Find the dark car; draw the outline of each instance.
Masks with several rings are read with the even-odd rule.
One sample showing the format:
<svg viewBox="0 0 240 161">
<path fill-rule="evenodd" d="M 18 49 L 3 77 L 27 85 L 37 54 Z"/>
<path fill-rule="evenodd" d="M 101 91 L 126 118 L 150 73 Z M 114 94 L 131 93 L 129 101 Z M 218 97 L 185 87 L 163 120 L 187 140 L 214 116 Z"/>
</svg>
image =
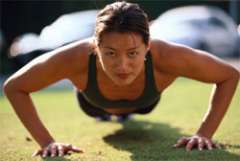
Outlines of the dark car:
<svg viewBox="0 0 240 161">
<path fill-rule="evenodd" d="M 157 38 L 186 45 L 194 48 L 204 50 L 209 52 L 220 57 L 229 57 L 238 56 L 239 52 L 239 36 L 237 30 L 237 26 L 230 16 L 227 15 L 224 11 L 219 8 L 208 6 L 187 6 L 185 7 L 181 7 L 169 10 L 161 15 L 155 20 L 152 23 L 150 28 L 151 38 Z"/>
</svg>

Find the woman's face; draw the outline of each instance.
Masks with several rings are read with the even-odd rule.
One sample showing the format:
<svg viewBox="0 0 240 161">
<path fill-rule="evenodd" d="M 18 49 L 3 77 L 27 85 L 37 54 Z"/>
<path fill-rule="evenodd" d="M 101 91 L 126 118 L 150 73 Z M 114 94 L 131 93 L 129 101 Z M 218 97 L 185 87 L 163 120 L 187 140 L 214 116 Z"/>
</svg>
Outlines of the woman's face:
<svg viewBox="0 0 240 161">
<path fill-rule="evenodd" d="M 122 86 L 127 85 L 133 82 L 138 75 L 144 70 L 144 64 L 145 56 L 149 47 L 144 43 L 142 38 L 139 34 L 131 33 L 127 33 L 111 32 L 103 35 L 101 42 L 97 48 L 97 53 L 101 66 L 103 70 L 110 79 L 117 85 Z"/>
</svg>

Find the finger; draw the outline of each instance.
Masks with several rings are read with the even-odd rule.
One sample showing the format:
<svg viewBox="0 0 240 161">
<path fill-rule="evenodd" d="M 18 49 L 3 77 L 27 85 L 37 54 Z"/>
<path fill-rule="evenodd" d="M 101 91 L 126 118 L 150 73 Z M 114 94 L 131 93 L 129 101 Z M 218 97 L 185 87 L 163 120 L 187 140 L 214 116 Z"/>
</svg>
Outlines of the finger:
<svg viewBox="0 0 240 161">
<path fill-rule="evenodd" d="M 58 156 L 62 157 L 63 155 L 64 157 L 64 151 L 65 151 L 63 147 L 64 146 L 59 145 L 61 146 L 58 146 L 57 150 L 58 148 Z"/>
<path fill-rule="evenodd" d="M 222 149 L 222 146 L 220 144 L 216 143 L 214 143 L 213 146 L 218 149 Z"/>
<path fill-rule="evenodd" d="M 42 153 L 42 157 L 47 157 L 49 153 L 49 152 L 48 148 L 45 148 Z"/>
<path fill-rule="evenodd" d="M 222 146 L 221 144 L 216 142 L 212 142 L 212 147 L 218 149 L 222 149 L 223 148 L 223 144 Z"/>
<path fill-rule="evenodd" d="M 186 148 L 187 151 L 191 151 L 193 147 L 194 147 L 197 142 L 195 138 L 193 138 L 187 143 Z"/>
<path fill-rule="evenodd" d="M 189 139 L 185 137 L 181 137 L 183 138 L 180 138 L 174 146 L 174 147 L 179 148 L 177 147 L 185 146 L 189 140 Z"/>
<path fill-rule="evenodd" d="M 35 151 L 32 155 L 32 157 L 34 157 L 42 154 L 42 150 L 39 150 Z"/>
<path fill-rule="evenodd" d="M 84 151 L 79 148 L 75 146 L 71 146 L 71 149 L 70 150 L 77 153 L 84 153 L 82 152 Z"/>
<path fill-rule="evenodd" d="M 51 154 L 51 157 L 53 157 L 57 156 L 57 146 L 55 145 L 53 145 L 50 150 Z"/>
<path fill-rule="evenodd" d="M 213 148 L 213 143 L 209 140 L 205 140 L 205 144 L 206 144 L 208 150 L 212 150 Z"/>
<path fill-rule="evenodd" d="M 65 145 L 67 150 L 72 148 L 72 145 L 71 144 L 67 144 Z"/>
<path fill-rule="evenodd" d="M 198 141 L 198 148 L 201 152 L 203 150 L 204 146 L 204 142 L 202 138 L 199 138 Z"/>
</svg>

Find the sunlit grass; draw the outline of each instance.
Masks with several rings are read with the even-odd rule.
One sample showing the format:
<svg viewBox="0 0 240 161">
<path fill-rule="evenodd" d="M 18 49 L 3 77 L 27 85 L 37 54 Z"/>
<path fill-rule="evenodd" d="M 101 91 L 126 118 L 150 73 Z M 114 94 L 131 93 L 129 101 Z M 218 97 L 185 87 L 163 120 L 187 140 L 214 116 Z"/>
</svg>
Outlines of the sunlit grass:
<svg viewBox="0 0 240 161">
<path fill-rule="evenodd" d="M 87 116 L 78 108 L 74 93 L 72 90 L 52 91 L 44 91 L 32 94 L 33 99 L 42 120 L 56 140 L 62 142 L 71 143 L 82 148 L 85 152 L 82 154 L 75 154 L 64 158 L 44 159 L 51 161 L 116 161 L 196 161 L 235 161 L 240 160 L 240 121 L 239 117 L 240 113 L 240 85 L 238 88 L 229 110 L 214 137 L 215 140 L 226 145 L 226 149 L 200 152 L 197 151 L 187 152 L 183 149 L 174 149 L 172 146 L 178 138 L 184 135 L 190 136 L 196 131 L 207 108 L 208 101 L 212 86 L 204 83 L 183 79 L 179 79 L 162 94 L 162 99 L 158 106 L 151 114 L 145 115 L 136 115 L 133 120 L 122 124 L 115 122 L 97 122 L 93 119 Z M 0 161 L 14 161 L 25 160 L 23 161 L 43 160 L 40 158 L 32 158 L 31 155 L 39 146 L 33 141 L 26 141 L 31 137 L 22 125 L 7 101 L 5 97 L 0 97 Z"/>
</svg>

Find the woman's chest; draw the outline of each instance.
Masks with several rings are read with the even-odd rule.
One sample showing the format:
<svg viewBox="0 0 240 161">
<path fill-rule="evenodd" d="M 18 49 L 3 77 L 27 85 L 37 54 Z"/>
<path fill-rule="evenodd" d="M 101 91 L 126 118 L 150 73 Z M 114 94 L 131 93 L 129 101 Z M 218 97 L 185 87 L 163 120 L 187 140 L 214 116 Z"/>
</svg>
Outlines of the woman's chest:
<svg viewBox="0 0 240 161">
<path fill-rule="evenodd" d="M 144 91 L 146 78 L 145 77 L 144 72 L 143 75 L 139 76 L 137 80 L 136 78 L 130 85 L 124 86 L 119 86 L 115 85 L 112 81 L 101 76 L 97 77 L 97 90 L 106 98 L 110 100 L 118 100 L 122 99 L 133 100 L 141 96 Z M 163 92 L 176 78 L 176 77 L 159 72 L 158 73 L 155 69 L 154 72 L 154 79 L 156 87 L 159 92 Z M 88 82 L 88 76 L 87 71 L 86 73 L 82 73 L 73 77 L 71 80 L 74 85 L 79 91 L 83 91 L 86 89 Z"/>
</svg>

